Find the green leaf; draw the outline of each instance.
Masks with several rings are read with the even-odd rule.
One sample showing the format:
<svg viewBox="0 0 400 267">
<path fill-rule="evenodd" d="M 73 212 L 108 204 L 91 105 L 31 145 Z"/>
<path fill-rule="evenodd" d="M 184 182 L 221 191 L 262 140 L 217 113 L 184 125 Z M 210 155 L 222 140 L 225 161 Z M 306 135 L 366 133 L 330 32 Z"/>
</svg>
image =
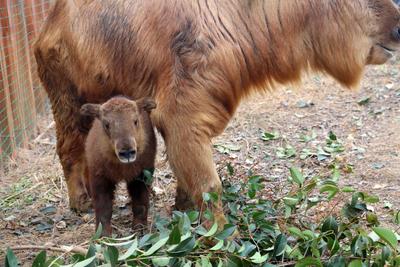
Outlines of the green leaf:
<svg viewBox="0 0 400 267">
<path fill-rule="evenodd" d="M 242 257 L 246 257 L 254 251 L 257 247 L 255 245 L 248 241 L 245 241 L 242 246 L 238 252 Z"/>
<path fill-rule="evenodd" d="M 228 163 L 227 166 L 227 168 L 229 176 L 233 176 L 234 174 L 234 169 L 232 165 L 230 164 L 232 163 Z"/>
<path fill-rule="evenodd" d="M 331 251 L 331 255 L 335 255 L 338 251 L 340 249 L 340 245 L 336 238 L 333 238 L 327 237 L 327 246 L 330 251 Z"/>
<path fill-rule="evenodd" d="M 118 261 L 123 261 L 127 259 L 135 253 L 138 247 L 138 241 L 136 237 L 134 241 L 132 244 L 125 253 L 118 258 Z"/>
<path fill-rule="evenodd" d="M 90 244 L 88 250 L 86 254 L 85 259 L 87 259 L 96 255 L 96 247 L 92 244 Z M 88 267 L 95 267 L 95 262 L 97 261 L 94 261 L 87 266 Z"/>
<path fill-rule="evenodd" d="M 170 255 L 174 257 L 182 257 L 189 253 L 194 249 L 195 245 L 195 238 L 192 236 L 185 239 L 177 245 L 173 246 L 166 252 Z"/>
<path fill-rule="evenodd" d="M 209 192 L 207 193 L 203 193 L 203 200 L 206 202 L 212 201 L 210 202 L 214 203 L 218 201 L 218 194 L 214 192 Z"/>
<path fill-rule="evenodd" d="M 181 241 L 181 234 L 179 228 L 179 227 L 180 226 L 176 225 L 171 232 L 169 236 L 168 243 L 168 244 L 172 245 L 177 244 Z"/>
<path fill-rule="evenodd" d="M 188 214 L 187 215 L 192 224 L 196 222 L 197 222 L 199 216 L 199 212 L 197 211 L 190 211 L 186 213 Z"/>
<path fill-rule="evenodd" d="M 207 237 L 211 237 L 212 236 L 217 232 L 218 228 L 218 224 L 215 222 L 207 233 L 206 232 L 203 236 Z"/>
<path fill-rule="evenodd" d="M 337 141 L 337 137 L 331 130 L 328 134 L 328 138 L 333 141 Z"/>
<path fill-rule="evenodd" d="M 154 266 L 164 267 L 165 266 L 169 266 L 169 263 L 171 259 L 170 257 L 155 257 L 157 258 L 152 258 L 152 262 Z"/>
<path fill-rule="evenodd" d="M 328 199 L 330 200 L 336 195 L 339 190 L 339 189 L 336 185 L 330 184 L 327 184 L 323 185 L 320 189 L 320 193 L 328 192 Z"/>
<path fill-rule="evenodd" d="M 362 261 L 360 260 L 354 260 L 350 262 L 348 266 L 349 267 L 363 267 Z"/>
<path fill-rule="evenodd" d="M 397 223 L 395 224 L 400 225 L 400 210 L 396 212 L 394 216 L 394 223 Z"/>
<path fill-rule="evenodd" d="M 322 232 L 325 233 L 331 231 L 336 235 L 338 232 L 338 224 L 336 220 L 333 216 L 328 216 L 330 217 L 326 218 L 322 226 Z"/>
<path fill-rule="evenodd" d="M 102 240 L 101 239 L 100 243 L 105 245 L 108 246 L 119 247 L 123 247 L 131 245 L 134 241 L 132 240 L 124 241 L 119 243 L 107 242 L 109 240 L 105 239 L 104 241 Z"/>
<path fill-rule="evenodd" d="M 397 249 L 397 246 L 398 242 L 396 237 L 392 230 L 386 228 L 380 227 L 376 227 L 372 229 L 374 230 L 374 232 L 383 240 L 388 244 L 395 250 Z"/>
<path fill-rule="evenodd" d="M 250 258 L 250 259 L 253 263 L 258 264 L 264 263 L 268 258 L 268 254 L 266 254 L 263 256 L 258 252 L 257 252 L 251 257 Z"/>
<path fill-rule="evenodd" d="M 299 201 L 299 199 L 298 198 L 290 197 L 284 197 L 283 200 L 286 205 L 292 207 L 296 205 Z"/>
<path fill-rule="evenodd" d="M 190 231 L 191 226 L 191 222 L 189 218 L 186 213 L 183 213 L 182 217 L 180 219 L 178 224 L 180 232 L 183 234 L 185 234 Z"/>
<path fill-rule="evenodd" d="M 261 137 L 262 140 L 265 141 L 275 140 L 279 138 L 279 133 L 276 132 L 272 133 L 268 132 L 264 132 Z"/>
<path fill-rule="evenodd" d="M 378 218 L 376 214 L 371 212 L 368 212 L 366 215 L 367 222 L 371 225 L 377 226 L 379 223 L 379 222 Z"/>
<path fill-rule="evenodd" d="M 276 257 L 281 255 L 284 251 L 287 244 L 287 239 L 285 235 L 281 234 L 279 234 L 276 239 L 274 245 L 274 249 L 273 256 Z"/>
<path fill-rule="evenodd" d="M 368 104 L 370 102 L 371 98 L 370 96 L 368 96 L 361 98 L 358 102 L 357 100 L 357 104 L 361 106 L 364 105 Z"/>
<path fill-rule="evenodd" d="M 208 257 L 204 256 L 200 256 L 202 257 L 196 262 L 196 267 L 198 266 L 201 267 L 213 267 Z"/>
<path fill-rule="evenodd" d="M 243 261 L 238 257 L 234 255 L 232 255 L 228 257 L 226 265 L 223 266 L 232 267 L 240 267 L 244 266 Z"/>
<path fill-rule="evenodd" d="M 73 267 L 87 267 L 89 265 L 95 260 L 96 256 L 92 256 L 94 257 L 91 257 L 87 259 L 86 259 L 83 261 L 73 264 Z"/>
<path fill-rule="evenodd" d="M 289 227 L 288 230 L 290 233 L 298 238 L 305 239 L 305 237 L 301 230 L 295 227 Z"/>
<path fill-rule="evenodd" d="M 375 196 L 371 196 L 369 195 L 365 197 L 364 200 L 366 203 L 378 203 L 379 201 L 379 197 Z"/>
<path fill-rule="evenodd" d="M 328 264 L 327 267 L 344 267 L 346 266 L 346 262 L 344 258 L 345 257 L 339 256 L 332 258 Z"/>
<path fill-rule="evenodd" d="M 392 253 L 391 252 L 390 248 L 388 246 L 384 246 L 382 249 L 382 261 L 384 262 L 388 261 Z"/>
<path fill-rule="evenodd" d="M 209 249 L 212 251 L 220 250 L 223 246 L 224 244 L 224 240 L 219 240 L 218 243 L 211 248 Z"/>
<path fill-rule="evenodd" d="M 97 228 L 94 236 L 92 236 L 91 241 L 98 240 L 101 236 L 102 235 L 103 227 L 101 223 L 100 222 Z"/>
<path fill-rule="evenodd" d="M 5 267 L 18 267 L 18 260 L 13 252 L 10 248 L 7 248 L 6 256 L 5 261 Z"/>
<path fill-rule="evenodd" d="M 46 265 L 46 260 L 47 254 L 46 256 L 46 251 L 41 251 L 36 257 L 32 264 L 32 267 L 45 267 Z"/>
<path fill-rule="evenodd" d="M 302 174 L 298 169 L 294 168 L 290 168 L 290 173 L 292 178 L 294 182 L 298 184 L 300 186 L 302 186 L 304 182 L 304 178 Z"/>
<path fill-rule="evenodd" d="M 121 241 L 133 240 L 131 239 L 136 235 L 134 232 L 134 234 L 127 236 L 119 238 L 115 238 L 107 237 L 107 240 L 111 242 L 115 242 L 117 243 Z"/>
<path fill-rule="evenodd" d="M 348 186 L 344 186 L 341 191 L 345 193 L 351 193 L 355 192 L 355 189 L 351 188 L 353 187 Z"/>
<path fill-rule="evenodd" d="M 145 184 L 150 185 L 152 184 L 154 177 L 153 178 L 154 170 L 155 169 L 144 169 L 143 172 L 144 180 Z"/>
<path fill-rule="evenodd" d="M 366 237 L 362 235 L 358 235 L 352 240 L 351 245 L 351 250 L 354 256 L 359 257 L 363 257 L 365 254 L 367 250 L 369 243 L 369 239 Z"/>
<path fill-rule="evenodd" d="M 143 253 L 143 256 L 149 256 L 153 254 L 168 242 L 169 238 L 168 236 L 157 241 L 152 247 Z"/>
<path fill-rule="evenodd" d="M 299 267 L 314 266 L 321 267 L 323 266 L 320 260 L 321 259 L 311 258 L 313 257 L 308 257 L 300 260 L 296 263 L 295 267 Z"/>
<path fill-rule="evenodd" d="M 230 236 L 235 232 L 236 228 L 236 226 L 231 224 L 226 224 L 223 230 L 215 236 L 215 238 L 220 240 L 224 240 Z"/>
<path fill-rule="evenodd" d="M 118 265 L 118 262 L 119 252 L 117 248 L 113 246 L 109 246 L 106 250 L 105 253 L 105 257 L 111 265 L 113 267 Z"/>
</svg>

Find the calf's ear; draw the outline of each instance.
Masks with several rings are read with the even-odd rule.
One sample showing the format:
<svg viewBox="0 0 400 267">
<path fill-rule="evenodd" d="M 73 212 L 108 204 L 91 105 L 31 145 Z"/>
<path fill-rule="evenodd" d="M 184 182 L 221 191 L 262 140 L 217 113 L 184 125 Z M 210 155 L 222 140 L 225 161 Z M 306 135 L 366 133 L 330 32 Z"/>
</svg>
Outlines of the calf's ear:
<svg viewBox="0 0 400 267">
<path fill-rule="evenodd" d="M 80 111 L 81 115 L 90 116 L 88 117 L 98 118 L 100 115 L 100 105 L 98 104 L 84 104 L 83 106 L 82 104 Z"/>
<path fill-rule="evenodd" d="M 137 104 L 139 108 L 140 109 L 144 110 L 148 112 L 152 111 L 151 110 L 156 108 L 156 103 L 152 98 L 148 97 L 145 97 L 138 100 L 137 99 Z"/>
</svg>

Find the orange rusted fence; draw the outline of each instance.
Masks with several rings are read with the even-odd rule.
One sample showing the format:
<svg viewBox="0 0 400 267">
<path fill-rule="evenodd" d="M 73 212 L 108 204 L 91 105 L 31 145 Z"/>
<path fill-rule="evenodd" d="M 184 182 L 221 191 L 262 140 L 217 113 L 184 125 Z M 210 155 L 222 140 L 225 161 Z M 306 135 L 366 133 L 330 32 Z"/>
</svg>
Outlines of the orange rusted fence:
<svg viewBox="0 0 400 267">
<path fill-rule="evenodd" d="M 51 4 L 54 0 L 0 0 L 0 164 L 5 159 L 13 155 L 17 147 L 22 147 L 26 146 L 35 133 L 38 115 L 46 110 L 47 102 L 46 96 L 44 91 L 41 87 L 39 80 L 36 74 L 36 68 L 32 48 L 33 43 L 48 12 Z"/>
</svg>

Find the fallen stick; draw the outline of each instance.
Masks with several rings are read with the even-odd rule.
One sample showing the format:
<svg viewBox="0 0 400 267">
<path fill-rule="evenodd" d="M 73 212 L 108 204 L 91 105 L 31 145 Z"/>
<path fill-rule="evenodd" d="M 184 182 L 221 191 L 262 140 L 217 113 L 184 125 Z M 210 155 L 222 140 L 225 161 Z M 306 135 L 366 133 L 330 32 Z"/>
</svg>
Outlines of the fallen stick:
<svg viewBox="0 0 400 267">
<path fill-rule="evenodd" d="M 55 123 L 54 121 L 50 123 L 43 132 L 36 137 L 33 142 L 34 143 L 38 143 L 40 140 L 46 133 L 48 131 L 52 128 L 54 127 Z"/>
<path fill-rule="evenodd" d="M 74 253 L 78 253 L 84 255 L 87 253 L 87 249 L 86 249 L 82 247 L 66 247 L 68 246 L 60 247 L 59 247 L 39 246 L 35 245 L 28 245 L 24 246 L 19 246 L 11 247 L 10 249 L 14 251 L 23 250 L 42 250 L 58 252 L 67 253 L 73 252 Z"/>
<path fill-rule="evenodd" d="M 24 246 L 17 246 L 9 248 L 13 251 L 24 250 L 43 250 L 56 252 L 67 253 L 77 253 L 81 255 L 86 255 L 88 250 L 84 248 L 79 246 L 64 246 L 60 247 L 42 246 L 31 245 L 28 245 Z M 104 261 L 104 256 L 100 254 L 96 253 L 96 256 L 99 260 Z"/>
</svg>

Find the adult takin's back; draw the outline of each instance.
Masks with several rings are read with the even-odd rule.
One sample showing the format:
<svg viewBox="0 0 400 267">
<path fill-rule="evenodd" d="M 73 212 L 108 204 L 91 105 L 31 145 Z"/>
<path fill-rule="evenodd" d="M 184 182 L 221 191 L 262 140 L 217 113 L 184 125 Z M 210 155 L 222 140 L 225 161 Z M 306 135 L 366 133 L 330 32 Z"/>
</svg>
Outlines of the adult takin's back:
<svg viewBox="0 0 400 267">
<path fill-rule="evenodd" d="M 96 229 L 100 222 L 103 227 L 103 234 L 111 235 L 111 220 L 115 186 L 121 181 L 125 181 L 132 200 L 132 209 L 134 217 L 133 223 L 134 227 L 146 225 L 149 205 L 149 186 L 144 178 L 144 170 L 153 170 L 156 152 L 156 140 L 154 130 L 149 116 L 151 110 L 157 106 L 151 98 L 145 98 L 133 101 L 123 97 L 115 97 L 102 104 L 86 104 L 82 106 L 81 111 L 82 115 L 95 118 L 93 125 L 87 137 L 85 149 L 86 163 L 87 188 L 92 198 L 96 216 Z"/>
</svg>

